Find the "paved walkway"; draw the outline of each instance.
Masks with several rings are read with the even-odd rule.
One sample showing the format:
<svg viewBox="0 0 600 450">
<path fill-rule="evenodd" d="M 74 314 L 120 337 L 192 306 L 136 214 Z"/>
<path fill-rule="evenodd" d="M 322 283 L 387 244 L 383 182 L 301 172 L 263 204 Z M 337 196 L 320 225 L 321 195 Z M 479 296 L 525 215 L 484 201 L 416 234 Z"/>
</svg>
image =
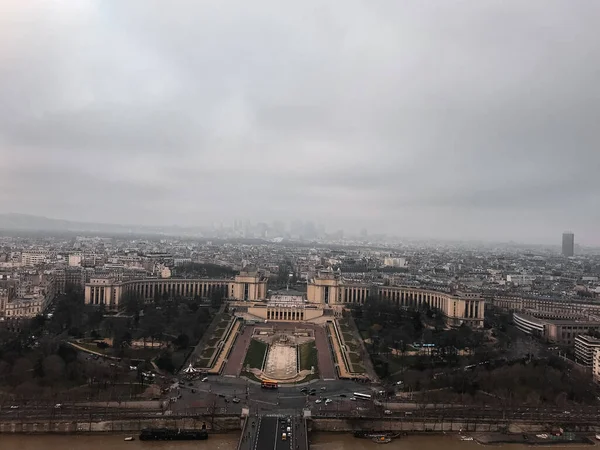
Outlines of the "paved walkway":
<svg viewBox="0 0 600 450">
<path fill-rule="evenodd" d="M 226 362 L 229 350 L 234 343 L 237 337 L 238 332 L 241 326 L 241 322 L 237 319 L 230 333 L 228 338 L 224 344 L 220 354 L 213 368 L 208 371 L 208 373 L 213 374 L 220 374 L 223 367 Z"/>
<path fill-rule="evenodd" d="M 121 358 L 116 357 L 104 354 L 105 353 L 97 352 L 82 346 L 75 342 L 68 341 L 67 343 L 77 350 L 91 354 L 96 355 L 100 357 L 109 359 L 117 361 L 121 361 Z"/>
<path fill-rule="evenodd" d="M 317 325 L 313 325 L 312 327 L 315 333 L 315 344 L 317 349 L 318 359 L 318 366 L 319 373 L 322 379 L 336 379 L 337 377 L 332 355 L 330 349 L 326 332 L 324 327 Z"/>
<path fill-rule="evenodd" d="M 254 328 L 253 326 L 246 326 L 242 332 L 234 343 L 234 347 L 231 352 L 222 375 L 239 376 L 243 368 L 243 364 L 250 342 Z"/>
<path fill-rule="evenodd" d="M 299 328 L 312 329 L 314 332 L 318 358 L 318 368 L 321 378 L 326 379 L 336 379 L 337 377 L 332 355 L 330 349 L 326 332 L 323 326 L 307 323 L 283 322 L 269 322 L 268 325 L 276 329 L 290 329 Z M 243 368 L 243 362 L 251 340 L 254 328 L 252 325 L 246 325 L 243 332 L 235 342 L 228 361 L 222 375 L 239 376 Z"/>
</svg>

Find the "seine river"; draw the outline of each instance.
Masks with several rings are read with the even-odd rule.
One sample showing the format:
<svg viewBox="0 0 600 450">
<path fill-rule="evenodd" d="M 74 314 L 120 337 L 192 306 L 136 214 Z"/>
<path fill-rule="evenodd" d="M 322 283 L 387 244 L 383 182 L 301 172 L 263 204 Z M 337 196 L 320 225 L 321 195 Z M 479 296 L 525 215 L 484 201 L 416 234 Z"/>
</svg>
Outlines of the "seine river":
<svg viewBox="0 0 600 450">
<path fill-rule="evenodd" d="M 235 450 L 237 442 L 238 433 L 219 435 L 211 435 L 208 441 L 170 442 L 142 442 L 137 440 L 132 442 L 124 442 L 124 435 L 82 435 L 72 436 L 50 435 L 39 436 L 31 435 L 0 435 L 0 450 L 47 450 L 51 449 L 64 450 L 137 450 Z M 401 438 L 382 446 L 365 439 L 358 439 L 349 434 L 325 433 L 311 435 L 311 450 L 374 450 L 380 448 L 387 450 L 469 450 L 483 447 L 476 443 L 460 441 L 457 435 L 437 436 L 410 436 Z M 524 445 L 510 444 L 510 450 L 522 450 L 528 447 Z M 558 446 L 552 446 L 553 449 L 566 448 Z M 498 447 L 494 445 L 491 449 Z"/>
</svg>

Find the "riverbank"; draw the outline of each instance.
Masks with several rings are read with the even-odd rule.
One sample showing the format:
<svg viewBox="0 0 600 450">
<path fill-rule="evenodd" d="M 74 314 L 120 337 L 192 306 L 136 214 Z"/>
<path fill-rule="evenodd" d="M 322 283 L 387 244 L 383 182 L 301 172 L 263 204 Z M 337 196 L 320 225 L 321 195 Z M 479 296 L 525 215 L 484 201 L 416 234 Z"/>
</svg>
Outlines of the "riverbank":
<svg viewBox="0 0 600 450">
<path fill-rule="evenodd" d="M 129 419 L 105 421 L 26 421 L 6 421 L 0 422 L 0 434 L 65 434 L 112 433 L 138 433 L 145 428 L 161 428 L 200 429 L 204 426 L 212 433 L 225 433 L 241 430 L 241 418 L 237 416 L 206 417 L 200 416 L 189 418 L 164 418 L 133 420 Z"/>
<path fill-rule="evenodd" d="M 479 444 L 488 445 L 511 444 L 522 444 L 530 446 L 544 446 L 567 445 L 594 445 L 595 441 L 584 434 L 569 433 L 565 433 L 559 436 L 556 436 L 549 433 L 537 433 L 539 434 L 523 433 L 508 434 L 502 433 L 481 433 L 469 435 Z"/>
</svg>

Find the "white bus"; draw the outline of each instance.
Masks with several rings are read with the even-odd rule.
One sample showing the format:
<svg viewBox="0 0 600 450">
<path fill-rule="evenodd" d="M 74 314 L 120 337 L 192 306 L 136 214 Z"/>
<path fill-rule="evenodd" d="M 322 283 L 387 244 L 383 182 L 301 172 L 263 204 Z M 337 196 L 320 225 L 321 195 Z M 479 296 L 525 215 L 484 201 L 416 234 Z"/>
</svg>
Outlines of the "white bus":
<svg viewBox="0 0 600 450">
<path fill-rule="evenodd" d="M 356 393 L 353 393 L 354 397 L 355 397 L 358 399 L 362 399 L 369 400 L 371 399 L 371 395 L 367 394 L 359 393 L 354 392 Z"/>
</svg>

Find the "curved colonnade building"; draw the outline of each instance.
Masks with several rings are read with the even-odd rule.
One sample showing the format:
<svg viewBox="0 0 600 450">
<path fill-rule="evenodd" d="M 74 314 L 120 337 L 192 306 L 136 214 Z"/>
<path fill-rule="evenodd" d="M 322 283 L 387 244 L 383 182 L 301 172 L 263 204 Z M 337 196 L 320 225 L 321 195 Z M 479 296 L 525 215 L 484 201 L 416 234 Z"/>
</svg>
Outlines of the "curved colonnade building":
<svg viewBox="0 0 600 450">
<path fill-rule="evenodd" d="M 453 294 L 436 290 L 404 286 L 369 286 L 362 283 L 354 283 L 346 281 L 340 276 L 330 272 L 320 274 L 309 282 L 307 292 L 308 302 L 334 306 L 340 306 L 356 304 L 364 304 L 367 298 L 373 294 L 381 299 L 402 307 L 417 308 L 425 304 L 440 311 L 445 317 L 450 326 L 459 326 L 464 323 L 475 328 L 483 326 L 485 307 L 485 302 L 479 294 L 458 292 Z"/>
<path fill-rule="evenodd" d="M 209 297 L 216 290 L 221 290 L 227 299 L 240 302 L 252 302 L 247 306 L 250 313 L 265 320 L 292 321 L 311 320 L 323 315 L 326 310 L 340 311 L 346 306 L 365 303 L 366 299 L 373 294 L 384 300 L 401 307 L 418 307 L 425 304 L 440 311 L 445 317 L 448 324 L 455 327 L 465 324 L 475 328 L 483 326 L 485 305 L 483 300 L 478 294 L 468 293 L 454 293 L 404 286 L 374 286 L 349 281 L 330 271 L 320 273 L 308 282 L 306 297 L 297 296 L 284 301 L 280 298 L 276 301 L 267 301 L 267 280 L 258 273 L 242 273 L 233 279 L 144 279 L 128 281 L 118 281 L 107 279 L 92 279 L 85 287 L 85 304 L 103 305 L 112 310 L 118 309 L 124 295 L 130 293 L 137 295 L 146 301 L 166 295 L 193 298 L 197 297 L 204 298 Z"/>
<path fill-rule="evenodd" d="M 223 291 L 224 298 L 248 301 L 255 301 L 267 298 L 266 293 L 267 280 L 259 274 L 242 273 L 233 279 L 177 279 L 173 278 L 157 279 L 152 278 L 126 281 L 117 281 L 105 278 L 92 279 L 85 286 L 85 304 L 104 305 L 109 309 L 114 310 L 118 309 L 121 301 L 126 294 L 134 294 L 145 300 L 150 300 L 164 296 L 180 296 L 186 298 L 205 298 L 210 297 L 212 293 L 218 290 Z"/>
</svg>

